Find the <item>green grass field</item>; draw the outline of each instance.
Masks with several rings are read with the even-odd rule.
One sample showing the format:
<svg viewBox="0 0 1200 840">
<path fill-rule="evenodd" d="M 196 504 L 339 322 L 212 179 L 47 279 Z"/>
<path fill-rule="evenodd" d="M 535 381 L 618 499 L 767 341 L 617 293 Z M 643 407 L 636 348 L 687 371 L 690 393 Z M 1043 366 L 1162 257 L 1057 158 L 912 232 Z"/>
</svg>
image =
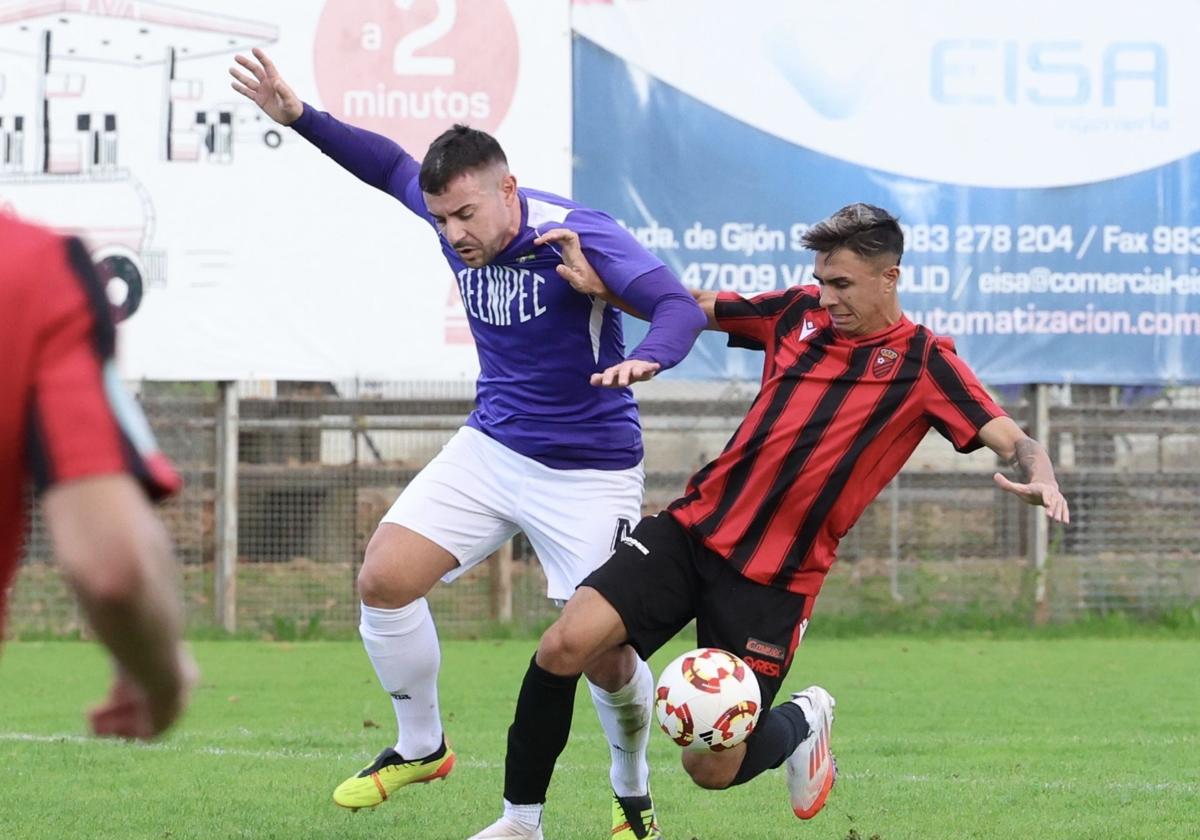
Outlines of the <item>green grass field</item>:
<svg viewBox="0 0 1200 840">
<path fill-rule="evenodd" d="M 652 785 L 667 840 L 983 838 L 1196 838 L 1200 831 L 1200 642 L 1179 639 L 939 640 L 894 638 L 821 640 L 814 633 L 798 657 L 789 686 L 824 683 L 839 700 L 833 743 L 843 773 L 824 812 L 809 824 L 792 817 L 781 770 L 769 773 L 742 788 L 716 793 L 695 789 L 679 768 L 676 747 L 657 731 L 651 739 Z M 205 675 L 186 721 L 165 741 L 145 747 L 84 738 L 81 710 L 103 691 L 107 665 L 97 647 L 77 642 L 9 643 L 0 656 L 0 838 L 22 838 L 464 838 L 498 815 L 505 731 L 532 641 L 450 642 L 444 646 L 442 701 L 447 730 L 461 757 L 454 773 L 443 783 L 405 790 L 374 812 L 346 813 L 330 803 L 331 788 L 391 740 L 394 718 L 358 643 L 283 643 L 220 641 L 194 645 Z M 608 837 L 607 748 L 582 690 L 573 735 L 551 788 L 545 828 L 549 840 Z M 685 647 L 678 642 L 655 657 L 656 669 Z"/>
</svg>

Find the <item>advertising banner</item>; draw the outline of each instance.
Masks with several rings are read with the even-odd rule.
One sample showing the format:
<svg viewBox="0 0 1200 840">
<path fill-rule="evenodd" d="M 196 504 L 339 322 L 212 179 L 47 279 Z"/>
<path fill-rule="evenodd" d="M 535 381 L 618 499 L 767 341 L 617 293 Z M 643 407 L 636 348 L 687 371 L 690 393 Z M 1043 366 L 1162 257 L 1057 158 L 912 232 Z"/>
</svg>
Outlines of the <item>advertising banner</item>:
<svg viewBox="0 0 1200 840">
<path fill-rule="evenodd" d="M 1200 381 L 1200 90 L 1200 55 L 1194 48 L 1200 5 L 1148 0 L 1136 8 L 1110 0 L 989 4 L 868 0 L 852 6 L 781 2 L 730 4 L 713 0 L 629 0 L 575 4 L 575 196 L 620 218 L 692 287 L 753 293 L 812 282 L 813 256 L 799 244 L 805 229 L 844 205 L 862 200 L 898 214 L 907 234 L 899 296 L 908 316 L 956 339 L 961 353 L 988 383 L 1171 383 Z M 759 357 L 734 349 L 707 335 L 679 372 L 692 377 L 757 377 Z"/>
</svg>

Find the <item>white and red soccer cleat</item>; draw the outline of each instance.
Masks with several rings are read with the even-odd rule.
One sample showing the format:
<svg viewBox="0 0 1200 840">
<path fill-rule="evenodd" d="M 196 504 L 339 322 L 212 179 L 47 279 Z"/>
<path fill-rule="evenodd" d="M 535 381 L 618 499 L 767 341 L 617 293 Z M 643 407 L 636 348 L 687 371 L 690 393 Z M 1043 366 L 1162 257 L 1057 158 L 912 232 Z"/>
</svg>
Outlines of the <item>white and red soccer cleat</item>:
<svg viewBox="0 0 1200 840">
<path fill-rule="evenodd" d="M 830 736 L 836 702 L 826 690 L 819 686 L 812 686 L 793 695 L 791 701 L 803 710 L 810 726 L 810 735 L 799 744 L 786 763 L 787 777 L 792 807 L 797 818 L 808 820 L 816 816 L 824 806 L 837 777 L 837 765 L 830 748 Z"/>
</svg>

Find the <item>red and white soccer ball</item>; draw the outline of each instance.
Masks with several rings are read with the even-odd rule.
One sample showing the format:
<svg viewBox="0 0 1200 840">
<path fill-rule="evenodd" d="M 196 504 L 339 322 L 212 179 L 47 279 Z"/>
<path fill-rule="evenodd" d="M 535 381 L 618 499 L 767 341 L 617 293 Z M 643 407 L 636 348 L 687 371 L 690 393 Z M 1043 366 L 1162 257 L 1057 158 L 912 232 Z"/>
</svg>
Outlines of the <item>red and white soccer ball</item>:
<svg viewBox="0 0 1200 840">
<path fill-rule="evenodd" d="M 662 730 L 677 744 L 687 750 L 702 751 L 722 751 L 737 745 L 748 737 L 757 723 L 761 708 L 761 695 L 756 676 L 743 660 L 728 652 L 714 648 L 700 648 L 681 655 L 665 668 L 657 683 L 655 694 L 656 717 Z"/>
</svg>

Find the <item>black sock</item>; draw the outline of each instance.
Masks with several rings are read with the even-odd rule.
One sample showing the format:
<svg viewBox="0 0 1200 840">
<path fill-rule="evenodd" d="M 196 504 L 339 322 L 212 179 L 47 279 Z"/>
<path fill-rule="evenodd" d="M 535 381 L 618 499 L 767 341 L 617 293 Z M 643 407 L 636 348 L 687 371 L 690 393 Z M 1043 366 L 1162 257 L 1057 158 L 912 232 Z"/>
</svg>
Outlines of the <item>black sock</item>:
<svg viewBox="0 0 1200 840">
<path fill-rule="evenodd" d="M 796 748 L 810 733 L 810 727 L 802 709 L 796 703 L 788 702 L 775 707 L 761 716 L 756 728 L 746 741 L 747 748 L 741 765 L 731 785 L 740 785 L 752 779 L 766 770 L 780 766 Z"/>
<path fill-rule="evenodd" d="M 532 659 L 521 686 L 513 723 L 509 728 L 505 770 L 504 798 L 510 803 L 520 805 L 544 803 L 555 763 L 567 742 L 571 725 L 576 687 L 580 675 L 564 677 L 549 673 Z"/>
</svg>

